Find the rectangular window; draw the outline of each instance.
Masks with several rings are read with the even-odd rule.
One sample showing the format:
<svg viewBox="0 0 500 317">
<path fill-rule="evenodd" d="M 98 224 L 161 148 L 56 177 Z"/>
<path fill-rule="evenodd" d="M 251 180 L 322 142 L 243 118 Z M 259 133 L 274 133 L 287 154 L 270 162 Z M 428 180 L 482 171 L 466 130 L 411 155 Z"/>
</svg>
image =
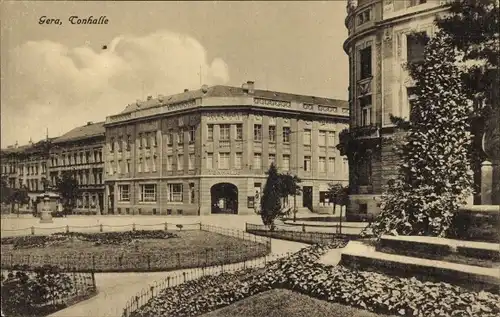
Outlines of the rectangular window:
<svg viewBox="0 0 500 317">
<path fill-rule="evenodd" d="M 114 174 L 114 170 L 113 165 L 114 165 L 114 161 L 109 161 L 108 172 L 111 176 L 112 175 Z"/>
<path fill-rule="evenodd" d="M 184 161 L 183 156 L 183 154 L 179 154 L 177 157 L 177 170 L 183 170 L 184 164 L 183 159 Z"/>
<path fill-rule="evenodd" d="M 158 142 L 157 138 L 157 134 L 158 133 L 154 132 L 153 131 L 152 136 L 153 147 L 157 147 L 158 143 L 157 140 Z"/>
<path fill-rule="evenodd" d="M 324 157 L 319 157 L 318 168 L 320 173 L 322 173 L 326 172 L 326 158 Z"/>
<path fill-rule="evenodd" d="M 118 139 L 118 152 L 122 152 L 123 148 L 123 136 L 119 136 Z"/>
<path fill-rule="evenodd" d="M 183 144 L 184 142 L 184 130 L 181 128 L 180 128 L 177 133 L 178 144 Z"/>
<path fill-rule="evenodd" d="M 408 34 L 406 38 L 407 40 L 407 63 L 418 63 L 424 61 L 424 54 L 425 48 L 428 42 L 428 38 L 425 31 L 416 33 Z"/>
<path fill-rule="evenodd" d="M 326 131 L 324 131 L 320 130 L 318 136 L 318 145 L 321 146 L 326 146 Z"/>
<path fill-rule="evenodd" d="M 372 51 L 371 46 L 369 46 L 359 51 L 361 52 L 360 53 L 360 79 L 364 79 L 368 78 L 372 76 Z"/>
<path fill-rule="evenodd" d="M 254 141 L 262 141 L 262 125 L 258 124 L 254 124 Z"/>
<path fill-rule="evenodd" d="M 118 185 L 119 198 L 119 201 L 129 201 L 130 199 L 130 194 L 129 196 L 130 190 L 130 186 L 128 185 Z"/>
<path fill-rule="evenodd" d="M 236 154 L 235 152 L 235 157 L 234 168 L 237 169 L 241 169 L 242 167 L 242 154 L 241 152 L 237 152 Z"/>
<path fill-rule="evenodd" d="M 149 149 L 151 144 L 150 142 L 151 138 L 149 131 L 148 133 L 145 133 L 145 144 L 147 149 Z"/>
<path fill-rule="evenodd" d="M 173 142 L 174 137 L 174 133 L 172 129 L 169 129 L 167 135 L 167 144 L 168 146 L 172 146 L 174 141 Z"/>
<path fill-rule="evenodd" d="M 209 169 L 213 169 L 213 153 L 207 153 L 206 166 Z"/>
<path fill-rule="evenodd" d="M 305 129 L 303 135 L 303 144 L 306 145 L 311 145 L 311 130 L 307 129 Z"/>
<path fill-rule="evenodd" d="M 230 125 L 226 124 L 222 124 L 221 126 L 220 124 L 220 131 L 219 140 L 224 141 L 229 141 L 230 139 Z"/>
<path fill-rule="evenodd" d="M 408 7 L 411 7 L 426 3 L 428 1 L 426 0 L 410 0 L 408 4 Z"/>
<path fill-rule="evenodd" d="M 370 10 L 366 10 L 361 12 L 358 14 L 358 25 L 362 25 L 363 24 L 370 21 L 371 17 L 371 13 Z"/>
<path fill-rule="evenodd" d="M 219 157 L 218 168 L 221 169 L 229 169 L 230 153 L 219 153 Z"/>
<path fill-rule="evenodd" d="M 125 172 L 126 173 L 130 173 L 130 171 L 131 163 L 129 159 L 126 161 Z"/>
<path fill-rule="evenodd" d="M 304 156 L 304 171 L 310 171 L 311 169 L 311 156 Z"/>
<path fill-rule="evenodd" d="M 189 158 L 188 156 L 189 161 L 188 164 L 189 170 L 194 170 L 195 160 L 195 155 L 193 154 L 189 154 Z"/>
<path fill-rule="evenodd" d="M 121 167 L 122 161 L 120 160 L 118 160 L 117 169 L 117 174 L 121 174 Z"/>
<path fill-rule="evenodd" d="M 167 158 L 167 167 L 166 165 L 167 171 L 169 171 L 173 170 L 173 157 L 172 155 L 168 155 Z"/>
<path fill-rule="evenodd" d="M 141 189 L 141 197 L 140 197 L 142 202 L 155 202 L 156 200 L 156 184 L 142 184 L 144 185 L 140 185 Z"/>
<path fill-rule="evenodd" d="M 140 173 L 142 172 L 142 168 L 143 162 L 142 158 L 140 158 L 137 163 L 137 172 Z"/>
<path fill-rule="evenodd" d="M 182 202 L 183 200 L 183 184 L 179 183 L 175 184 L 168 184 L 168 201 L 171 202 Z"/>
<path fill-rule="evenodd" d="M 259 170 L 262 169 L 262 164 L 261 153 L 254 153 L 253 165 L 253 169 L 255 170 Z"/>
<path fill-rule="evenodd" d="M 87 151 L 85 154 L 86 158 L 86 162 L 89 163 L 91 162 L 91 157 L 90 152 Z M 68 155 L 68 162 L 70 158 Z M 69 161 L 68 163 L 70 163 Z"/>
<path fill-rule="evenodd" d="M 331 147 L 335 147 L 336 145 L 336 135 L 335 131 L 329 131 L 328 134 L 328 146 Z"/>
<path fill-rule="evenodd" d="M 329 157 L 328 160 L 328 171 L 330 174 L 334 174 L 335 172 L 335 158 L 333 157 Z"/>
<path fill-rule="evenodd" d="M 242 140 L 243 138 L 243 128 L 242 124 L 236 124 L 236 140 Z"/>
<path fill-rule="evenodd" d="M 189 202 L 190 204 L 194 204 L 195 200 L 195 184 L 193 183 L 189 183 Z"/>
<path fill-rule="evenodd" d="M 276 126 L 269 126 L 269 141 L 271 142 L 275 142 L 276 140 Z"/>
<path fill-rule="evenodd" d="M 149 167 L 149 163 L 150 159 L 149 157 L 146 157 L 144 161 L 145 165 L 144 163 L 144 172 L 146 172 L 146 173 L 150 171 Z"/>
<path fill-rule="evenodd" d="M 196 128 L 195 126 L 191 126 L 189 129 L 189 143 L 194 143 L 196 135 Z"/>
<path fill-rule="evenodd" d="M 366 126 L 371 125 L 371 100 L 372 96 L 370 95 L 366 96 L 359 99 L 361 111 L 361 124 L 362 126 Z"/>
<path fill-rule="evenodd" d="M 283 127 L 283 143 L 289 143 L 290 141 L 290 137 L 291 131 L 289 127 Z"/>
<path fill-rule="evenodd" d="M 268 164 L 270 167 L 272 163 L 273 165 L 273 162 L 276 167 L 276 155 L 274 154 L 269 154 L 268 159 Z"/>
<path fill-rule="evenodd" d="M 113 136 L 110 140 L 110 152 L 113 153 L 114 153 L 115 147 L 115 139 Z"/>
<path fill-rule="evenodd" d="M 286 154 L 284 155 L 283 156 L 282 161 L 283 165 L 282 163 L 282 169 L 286 171 L 288 171 L 290 168 L 290 155 Z"/>
<path fill-rule="evenodd" d="M 141 133 L 139 133 L 137 138 L 138 144 L 139 149 L 142 149 L 143 145 L 143 134 Z"/>
<path fill-rule="evenodd" d="M 127 135 L 126 140 L 126 151 L 130 151 L 131 145 L 131 135 Z"/>
<path fill-rule="evenodd" d="M 213 141 L 213 140 L 214 125 L 213 124 L 209 124 L 208 126 L 207 124 L 207 140 L 209 141 Z"/>
</svg>

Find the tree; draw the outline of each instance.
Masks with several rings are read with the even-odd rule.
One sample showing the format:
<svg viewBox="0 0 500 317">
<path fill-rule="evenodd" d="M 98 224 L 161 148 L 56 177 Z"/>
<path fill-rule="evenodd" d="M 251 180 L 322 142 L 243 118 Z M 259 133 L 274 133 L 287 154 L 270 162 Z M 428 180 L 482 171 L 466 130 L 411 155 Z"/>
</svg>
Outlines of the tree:
<svg viewBox="0 0 500 317">
<path fill-rule="evenodd" d="M 271 226 L 271 230 L 274 230 L 274 221 L 279 214 L 281 210 L 282 187 L 279 174 L 273 162 L 266 174 L 268 175 L 266 183 L 263 192 L 261 200 L 261 217 L 265 226 Z"/>
<path fill-rule="evenodd" d="M 337 183 L 329 183 L 328 186 L 329 186 L 328 191 L 328 196 L 331 202 L 333 202 L 333 214 L 335 214 L 336 205 L 340 205 L 339 230 L 340 234 L 341 233 L 342 227 L 342 206 L 347 206 L 348 202 L 349 188 L 342 185 L 343 184 Z"/>
<path fill-rule="evenodd" d="M 56 183 L 56 190 L 60 195 L 62 200 L 62 204 L 66 214 L 70 211 L 75 207 L 78 194 L 79 187 L 77 181 L 69 171 L 65 171 L 61 176 L 57 178 Z"/>
<path fill-rule="evenodd" d="M 454 214 L 471 192 L 472 178 L 469 161 L 470 134 L 468 130 L 469 118 L 472 108 L 464 93 L 463 83 L 450 37 L 445 32 L 437 32 L 425 48 L 424 61 L 417 64 L 409 64 L 408 69 L 416 84 L 415 89 L 416 99 L 412 106 L 405 142 L 400 146 L 402 163 L 399 168 L 398 177 L 388 184 L 388 188 L 382 197 L 381 212 L 372 224 L 371 229 L 376 236 L 387 233 L 393 233 L 403 235 L 421 235 L 444 236 L 447 232 Z"/>
<path fill-rule="evenodd" d="M 471 161 L 475 174 L 477 192 L 479 188 L 481 163 L 487 158 L 482 150 L 484 133 L 488 142 L 486 151 L 490 157 L 500 157 L 500 146 L 490 140 L 490 136 L 498 136 L 500 132 L 498 124 L 500 120 L 500 106 L 498 98 L 493 95 L 498 92 L 499 88 L 500 46 L 499 36 L 500 30 L 500 12 L 498 0 L 455 0 L 451 4 L 447 14 L 436 21 L 438 27 L 450 37 L 451 45 L 460 52 L 465 65 L 463 76 L 465 91 L 468 99 L 474 101 L 475 105 L 473 115 L 471 119 L 471 131 L 473 135 L 473 143 Z"/>
<path fill-rule="evenodd" d="M 279 173 L 281 174 L 278 174 L 280 181 L 280 193 L 282 198 L 292 195 L 294 196 L 294 223 L 296 220 L 296 196 L 301 194 L 301 187 L 297 184 L 301 183 L 301 179 L 298 176 L 289 174 L 290 173 L 283 174 Z"/>
<path fill-rule="evenodd" d="M 12 210 L 14 209 L 14 205 L 18 204 L 17 205 L 17 214 L 19 218 L 19 211 L 20 213 L 19 206 L 21 205 L 28 204 L 30 200 L 30 198 L 28 194 L 28 190 L 25 186 L 21 188 L 11 189 L 11 194 L 9 198 L 9 202 L 10 202 L 12 206 Z"/>
<path fill-rule="evenodd" d="M 12 194 L 12 189 L 8 186 L 7 179 L 4 175 L 0 180 L 0 202 L 3 204 L 7 204 L 10 202 L 9 200 Z"/>
</svg>

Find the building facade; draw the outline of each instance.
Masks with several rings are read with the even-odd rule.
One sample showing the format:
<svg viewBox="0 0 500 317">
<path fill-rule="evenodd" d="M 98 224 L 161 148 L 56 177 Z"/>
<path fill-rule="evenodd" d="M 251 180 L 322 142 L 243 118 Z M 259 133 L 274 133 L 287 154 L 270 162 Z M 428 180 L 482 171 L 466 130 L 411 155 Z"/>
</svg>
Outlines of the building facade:
<svg viewBox="0 0 500 317">
<path fill-rule="evenodd" d="M 50 183 L 55 186 L 57 178 L 61 176 L 63 172 L 70 171 L 77 182 L 79 187 L 79 192 L 76 207 L 72 212 L 79 214 L 101 214 L 104 206 L 104 179 L 103 174 L 104 170 L 103 149 L 105 141 L 105 135 L 104 122 L 95 123 L 89 122 L 84 126 L 78 127 L 52 140 L 52 145 L 48 161 L 48 174 Z"/>
<path fill-rule="evenodd" d="M 389 180 L 395 178 L 399 162 L 394 150 L 394 139 L 400 132 L 396 131 L 390 116 L 409 118 L 414 84 L 405 66 L 409 62 L 415 62 L 424 58 L 425 39 L 418 34 L 433 35 L 436 30 L 435 21 L 437 15 L 445 12 L 447 0 L 361 0 L 348 2 L 346 24 L 348 35 L 343 47 L 349 58 L 349 91 L 350 129 L 341 133 L 341 152 L 348 155 L 350 170 L 349 175 L 351 191 L 348 213 L 354 214 L 375 213 L 380 211 L 380 196 L 383 188 Z"/>
<path fill-rule="evenodd" d="M 349 114 L 346 101 L 296 95 L 270 91 L 256 90 L 253 82 L 247 82 L 241 88 L 224 86 L 207 87 L 170 96 L 160 96 L 128 105 L 122 113 L 106 118 L 105 177 L 106 191 L 105 212 L 112 214 L 206 215 L 216 213 L 251 214 L 258 208 L 260 193 L 264 187 L 267 171 L 271 162 L 275 162 L 279 170 L 298 175 L 302 180 L 304 194 L 297 198 L 297 207 L 315 210 L 328 207 L 325 195 L 329 182 L 347 183 L 348 172 L 347 159 L 341 156 L 336 148 L 339 132 L 347 126 Z"/>
<path fill-rule="evenodd" d="M 34 143 L 30 140 L 29 144 L 21 146 L 15 145 L 1 150 L 1 177 L 6 179 L 7 185 L 11 188 L 26 188 L 30 199 L 28 204 L 19 208 L 22 210 L 31 210 L 33 204 L 39 194 L 43 193 L 48 183 L 48 174 L 47 161 L 49 154 L 51 139 L 47 139 Z"/>
</svg>

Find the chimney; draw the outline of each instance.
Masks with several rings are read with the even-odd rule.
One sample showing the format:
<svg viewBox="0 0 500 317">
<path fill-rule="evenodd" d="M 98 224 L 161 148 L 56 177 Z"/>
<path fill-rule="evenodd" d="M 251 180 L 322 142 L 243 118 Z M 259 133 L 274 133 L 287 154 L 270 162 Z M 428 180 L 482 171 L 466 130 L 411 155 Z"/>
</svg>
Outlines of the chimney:
<svg viewBox="0 0 500 317">
<path fill-rule="evenodd" d="M 141 107 L 141 101 L 142 100 L 138 99 L 136 101 L 136 107 L 139 108 Z"/>
<path fill-rule="evenodd" d="M 184 92 L 188 92 L 190 90 L 188 89 L 184 89 Z"/>
<path fill-rule="evenodd" d="M 147 96 L 147 99 L 148 101 L 152 99 L 152 96 Z"/>
<path fill-rule="evenodd" d="M 88 121 L 87 124 L 87 126 L 91 125 L 94 123 L 92 121 Z"/>
<path fill-rule="evenodd" d="M 16 139 L 16 142 L 14 146 L 14 148 L 18 148 L 18 142 Z"/>
<path fill-rule="evenodd" d="M 249 94 L 253 94 L 254 92 L 254 81 L 247 81 L 248 92 Z"/>
<path fill-rule="evenodd" d="M 161 102 L 163 102 L 164 98 L 165 97 L 161 94 L 159 95 L 158 96 L 158 100 Z"/>
<path fill-rule="evenodd" d="M 31 136 L 28 143 L 31 145 L 33 144 L 32 140 Z"/>
</svg>

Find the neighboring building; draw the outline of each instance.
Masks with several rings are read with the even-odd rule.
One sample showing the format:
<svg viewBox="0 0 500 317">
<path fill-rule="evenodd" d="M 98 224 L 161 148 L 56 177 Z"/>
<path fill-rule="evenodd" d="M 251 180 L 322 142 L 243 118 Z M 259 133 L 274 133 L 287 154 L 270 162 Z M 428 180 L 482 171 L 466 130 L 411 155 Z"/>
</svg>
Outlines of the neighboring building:
<svg viewBox="0 0 500 317">
<path fill-rule="evenodd" d="M 341 133 L 342 151 L 349 156 L 351 196 L 347 213 L 379 213 L 379 204 L 382 188 L 391 179 L 396 178 L 398 159 L 393 149 L 394 144 L 390 137 L 396 132 L 391 121 L 391 115 L 408 119 L 411 105 L 413 81 L 405 68 L 405 63 L 422 60 L 425 44 L 419 36 L 414 36 L 412 32 L 421 32 L 431 36 L 437 30 L 434 22 L 437 14 L 446 10 L 446 1 L 404 0 L 366 0 L 348 1 L 346 24 L 349 36 L 344 44 L 344 49 L 349 56 L 349 84 L 350 129 Z"/>
<path fill-rule="evenodd" d="M 89 122 L 86 125 L 75 128 L 52 141 L 53 146 L 50 151 L 49 168 L 49 179 L 51 184 L 55 186 L 57 177 L 61 176 L 62 172 L 71 171 L 79 186 L 79 196 L 73 213 L 83 214 L 100 214 L 104 205 L 104 191 L 103 170 L 104 166 L 103 157 L 103 148 L 105 140 L 105 135 L 104 122 L 95 123 Z"/>
<path fill-rule="evenodd" d="M 14 145 L 1 150 L 1 176 L 6 178 L 8 186 L 12 188 L 19 188 L 26 187 L 30 198 L 30 203 L 26 206 L 24 206 L 20 209 L 30 209 L 33 201 L 37 198 L 35 197 L 45 190 L 46 183 L 48 178 L 47 161 L 50 149 L 51 139 L 47 139 L 34 143 L 30 140 L 29 144 L 22 146 Z"/>
<path fill-rule="evenodd" d="M 160 96 L 131 104 L 122 113 L 106 118 L 105 182 L 106 186 L 105 212 L 112 214 L 178 214 L 191 215 L 217 213 L 251 214 L 256 211 L 260 192 L 264 187 L 267 171 L 271 162 L 275 162 L 279 170 L 297 174 L 303 181 L 304 194 L 296 198 L 298 207 L 317 210 L 323 207 L 329 182 L 347 183 L 347 161 L 337 150 L 338 132 L 347 127 L 349 113 L 346 101 L 260 90 L 255 90 L 253 82 L 247 82 L 242 88 L 223 86 L 206 87 L 169 96 Z"/>
</svg>

